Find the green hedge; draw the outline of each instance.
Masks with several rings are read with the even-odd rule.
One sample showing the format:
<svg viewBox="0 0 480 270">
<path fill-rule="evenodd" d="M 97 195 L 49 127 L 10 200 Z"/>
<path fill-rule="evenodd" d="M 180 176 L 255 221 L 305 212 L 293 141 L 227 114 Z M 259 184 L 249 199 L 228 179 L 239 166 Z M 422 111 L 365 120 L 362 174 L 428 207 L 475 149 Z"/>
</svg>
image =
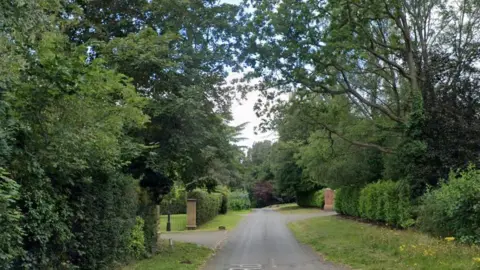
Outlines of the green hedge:
<svg viewBox="0 0 480 270">
<path fill-rule="evenodd" d="M 408 227 L 413 225 L 414 221 L 411 214 L 412 210 L 410 199 L 409 188 L 404 182 L 381 181 L 367 185 L 362 189 L 351 187 L 344 187 L 336 191 L 335 207 L 336 211 L 342 214 L 360 217 L 369 220 L 383 222 L 396 227 Z"/>
<path fill-rule="evenodd" d="M 238 211 L 239 210 L 246 210 L 251 208 L 251 203 L 248 192 L 246 191 L 232 191 L 228 196 L 228 207 L 229 209 Z"/>
<path fill-rule="evenodd" d="M 344 187 L 335 191 L 335 203 L 334 207 L 337 212 L 345 215 L 354 216 L 359 216 L 359 205 L 360 189 L 355 187 Z"/>
<path fill-rule="evenodd" d="M 469 243 L 480 244 L 480 171 L 472 168 L 464 172 L 459 175 L 451 174 L 447 183 L 442 184 L 440 188 L 427 193 L 423 199 L 418 214 L 418 225 L 421 230 L 432 234 L 444 237 L 452 236 L 462 242 Z"/>
<path fill-rule="evenodd" d="M 196 208 L 196 212 L 197 226 L 205 223 L 209 221 L 219 214 L 221 209 L 222 201 L 222 194 L 218 193 L 208 193 L 207 191 L 196 189 L 189 194 L 189 198 L 196 199 L 197 201 Z"/>
<path fill-rule="evenodd" d="M 297 200 L 297 204 L 302 207 L 314 207 L 323 208 L 324 206 L 324 191 L 323 189 L 321 190 L 305 192 L 297 192 L 296 194 Z"/>
<path fill-rule="evenodd" d="M 160 207 L 161 215 L 168 214 L 168 210 L 172 214 L 186 214 L 186 199 L 187 201 L 186 195 L 186 191 L 184 190 L 172 190 L 172 194 L 168 194 L 165 199 L 161 201 Z"/>
</svg>

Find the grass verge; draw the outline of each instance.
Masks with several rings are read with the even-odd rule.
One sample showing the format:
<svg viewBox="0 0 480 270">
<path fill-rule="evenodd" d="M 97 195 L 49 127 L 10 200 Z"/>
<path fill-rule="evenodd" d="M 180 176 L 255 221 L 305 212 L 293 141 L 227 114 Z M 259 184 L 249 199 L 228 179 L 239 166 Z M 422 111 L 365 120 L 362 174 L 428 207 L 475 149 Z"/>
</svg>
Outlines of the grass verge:
<svg viewBox="0 0 480 270">
<path fill-rule="evenodd" d="M 323 217 L 305 220 L 288 224 L 290 228 L 300 242 L 311 246 L 328 260 L 350 266 L 356 269 L 433 269 L 440 270 L 463 269 L 480 269 L 480 248 L 461 245 L 441 239 L 437 239 L 414 231 L 398 231 L 335 217 Z"/>
<path fill-rule="evenodd" d="M 241 211 L 228 211 L 227 214 L 223 215 L 219 215 L 210 221 L 198 227 L 197 230 L 204 231 L 209 231 L 218 230 L 219 225 L 220 226 L 225 226 L 227 230 L 231 230 L 235 228 L 238 224 L 251 210 L 245 210 Z"/>
<path fill-rule="evenodd" d="M 229 211 L 224 215 L 219 215 L 210 221 L 204 224 L 199 226 L 196 231 L 213 231 L 218 230 L 218 226 L 225 226 L 228 231 L 236 227 L 240 221 L 245 217 L 243 216 L 247 214 L 252 210 L 244 210 L 242 211 Z M 186 230 L 186 214 L 178 214 L 176 215 L 171 215 L 171 228 L 173 232 L 184 231 Z M 159 227 L 161 232 L 166 232 L 167 216 L 163 214 L 160 218 L 160 223 Z"/>
<path fill-rule="evenodd" d="M 174 231 L 182 231 L 186 230 L 186 214 L 174 214 L 176 215 L 171 215 L 171 230 Z M 166 232 L 167 221 L 168 219 L 167 215 L 163 215 L 161 216 L 160 217 L 160 221 L 159 228 L 161 232 Z"/>
<path fill-rule="evenodd" d="M 286 214 L 297 214 L 314 213 L 318 213 L 322 211 L 321 209 L 317 208 L 306 208 L 298 206 L 296 203 L 292 203 L 288 204 L 284 204 L 276 205 L 271 206 L 271 208 L 281 213 Z"/>
<path fill-rule="evenodd" d="M 161 241 L 159 245 L 159 253 L 151 258 L 139 261 L 131 265 L 126 266 L 121 270 L 194 270 L 198 269 L 205 264 L 207 260 L 213 252 L 211 249 L 198 246 L 194 244 L 175 242 L 173 249 L 169 247 L 166 241 Z"/>
</svg>

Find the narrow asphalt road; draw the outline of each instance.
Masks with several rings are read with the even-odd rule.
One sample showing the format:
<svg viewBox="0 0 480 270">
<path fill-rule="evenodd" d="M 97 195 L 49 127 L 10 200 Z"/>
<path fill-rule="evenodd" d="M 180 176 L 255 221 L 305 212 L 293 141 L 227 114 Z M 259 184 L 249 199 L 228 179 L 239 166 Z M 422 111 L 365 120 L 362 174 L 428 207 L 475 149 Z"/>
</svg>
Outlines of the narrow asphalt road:
<svg viewBox="0 0 480 270">
<path fill-rule="evenodd" d="M 323 259 L 308 247 L 298 243 L 290 231 L 287 227 L 287 221 L 302 219 L 302 214 L 293 218 L 289 215 L 282 214 L 270 209 L 258 209 L 245 218 L 234 231 L 230 232 L 226 243 L 207 264 L 205 270 L 318 270 L 329 270 L 346 269 L 321 260 Z M 306 218 L 313 216 L 307 215 Z"/>
</svg>

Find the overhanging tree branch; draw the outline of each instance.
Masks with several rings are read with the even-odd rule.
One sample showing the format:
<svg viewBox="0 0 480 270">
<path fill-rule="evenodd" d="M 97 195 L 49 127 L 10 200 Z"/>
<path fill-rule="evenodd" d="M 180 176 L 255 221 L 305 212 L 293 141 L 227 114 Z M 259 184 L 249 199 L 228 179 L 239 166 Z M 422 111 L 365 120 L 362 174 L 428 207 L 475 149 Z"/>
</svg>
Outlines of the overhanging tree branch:
<svg viewBox="0 0 480 270">
<path fill-rule="evenodd" d="M 339 70 L 345 83 L 348 92 L 349 92 L 359 100 L 363 103 L 382 112 L 383 113 L 391 119 L 399 123 L 404 123 L 404 120 L 397 116 L 392 112 L 388 109 L 372 102 L 363 97 L 363 96 L 353 89 L 344 71 L 343 70 Z"/>
<path fill-rule="evenodd" d="M 393 149 L 386 148 L 376 144 L 361 142 L 354 140 L 349 139 L 347 138 L 343 135 L 327 125 L 323 123 L 320 123 L 321 126 L 331 133 L 335 134 L 337 136 L 343 140 L 353 145 L 355 145 L 361 147 L 373 148 L 378 150 L 384 153 L 393 153 Z"/>
</svg>

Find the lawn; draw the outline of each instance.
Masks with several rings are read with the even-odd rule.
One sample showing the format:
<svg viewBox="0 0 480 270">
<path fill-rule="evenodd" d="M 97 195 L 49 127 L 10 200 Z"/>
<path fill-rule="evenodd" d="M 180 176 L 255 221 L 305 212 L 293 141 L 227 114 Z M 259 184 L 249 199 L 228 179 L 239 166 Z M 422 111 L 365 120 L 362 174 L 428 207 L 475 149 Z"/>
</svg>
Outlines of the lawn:
<svg viewBox="0 0 480 270">
<path fill-rule="evenodd" d="M 338 217 L 321 217 L 288 224 L 290 228 L 300 242 L 310 245 L 328 260 L 350 266 L 355 269 L 434 269 L 438 270 L 465 269 L 480 269 L 480 248 L 461 245 L 451 241 L 435 238 L 413 231 L 398 231 L 345 219 Z"/>
<path fill-rule="evenodd" d="M 238 224 L 251 210 L 245 210 L 241 211 L 228 211 L 226 215 L 219 215 L 210 221 L 198 227 L 197 230 L 207 231 L 218 230 L 219 225 L 220 226 L 225 226 L 227 230 L 231 230 L 235 228 Z"/>
<path fill-rule="evenodd" d="M 177 214 L 175 215 L 171 215 L 171 230 L 174 231 L 182 231 L 186 230 L 186 214 Z M 161 216 L 160 217 L 160 222 L 159 226 L 161 232 L 166 232 L 167 220 L 168 220 L 167 215 L 163 215 Z"/>
<path fill-rule="evenodd" d="M 175 242 L 173 249 L 168 246 L 167 242 L 163 241 L 159 243 L 159 254 L 151 258 L 139 261 L 131 265 L 125 267 L 121 270 L 195 270 L 200 268 L 207 260 L 213 252 L 211 249 L 198 246 L 194 244 Z"/>
<path fill-rule="evenodd" d="M 275 205 L 271 206 L 271 208 L 281 213 L 286 214 L 297 214 L 314 213 L 318 213 L 322 211 L 321 209 L 317 208 L 306 208 L 298 206 L 296 203 L 288 203 L 290 204 L 285 204 Z"/>
<path fill-rule="evenodd" d="M 236 227 L 239 222 L 243 219 L 245 215 L 249 213 L 252 210 L 244 210 L 242 211 L 228 211 L 226 215 L 219 215 L 210 221 L 198 227 L 196 230 L 207 231 L 211 231 L 218 230 L 218 226 L 225 226 L 228 231 Z M 171 215 L 171 227 L 172 231 L 182 231 L 186 230 L 186 214 L 179 214 L 177 215 Z M 166 232 L 167 216 L 163 214 L 160 218 L 160 223 L 159 227 L 161 232 Z"/>
</svg>

